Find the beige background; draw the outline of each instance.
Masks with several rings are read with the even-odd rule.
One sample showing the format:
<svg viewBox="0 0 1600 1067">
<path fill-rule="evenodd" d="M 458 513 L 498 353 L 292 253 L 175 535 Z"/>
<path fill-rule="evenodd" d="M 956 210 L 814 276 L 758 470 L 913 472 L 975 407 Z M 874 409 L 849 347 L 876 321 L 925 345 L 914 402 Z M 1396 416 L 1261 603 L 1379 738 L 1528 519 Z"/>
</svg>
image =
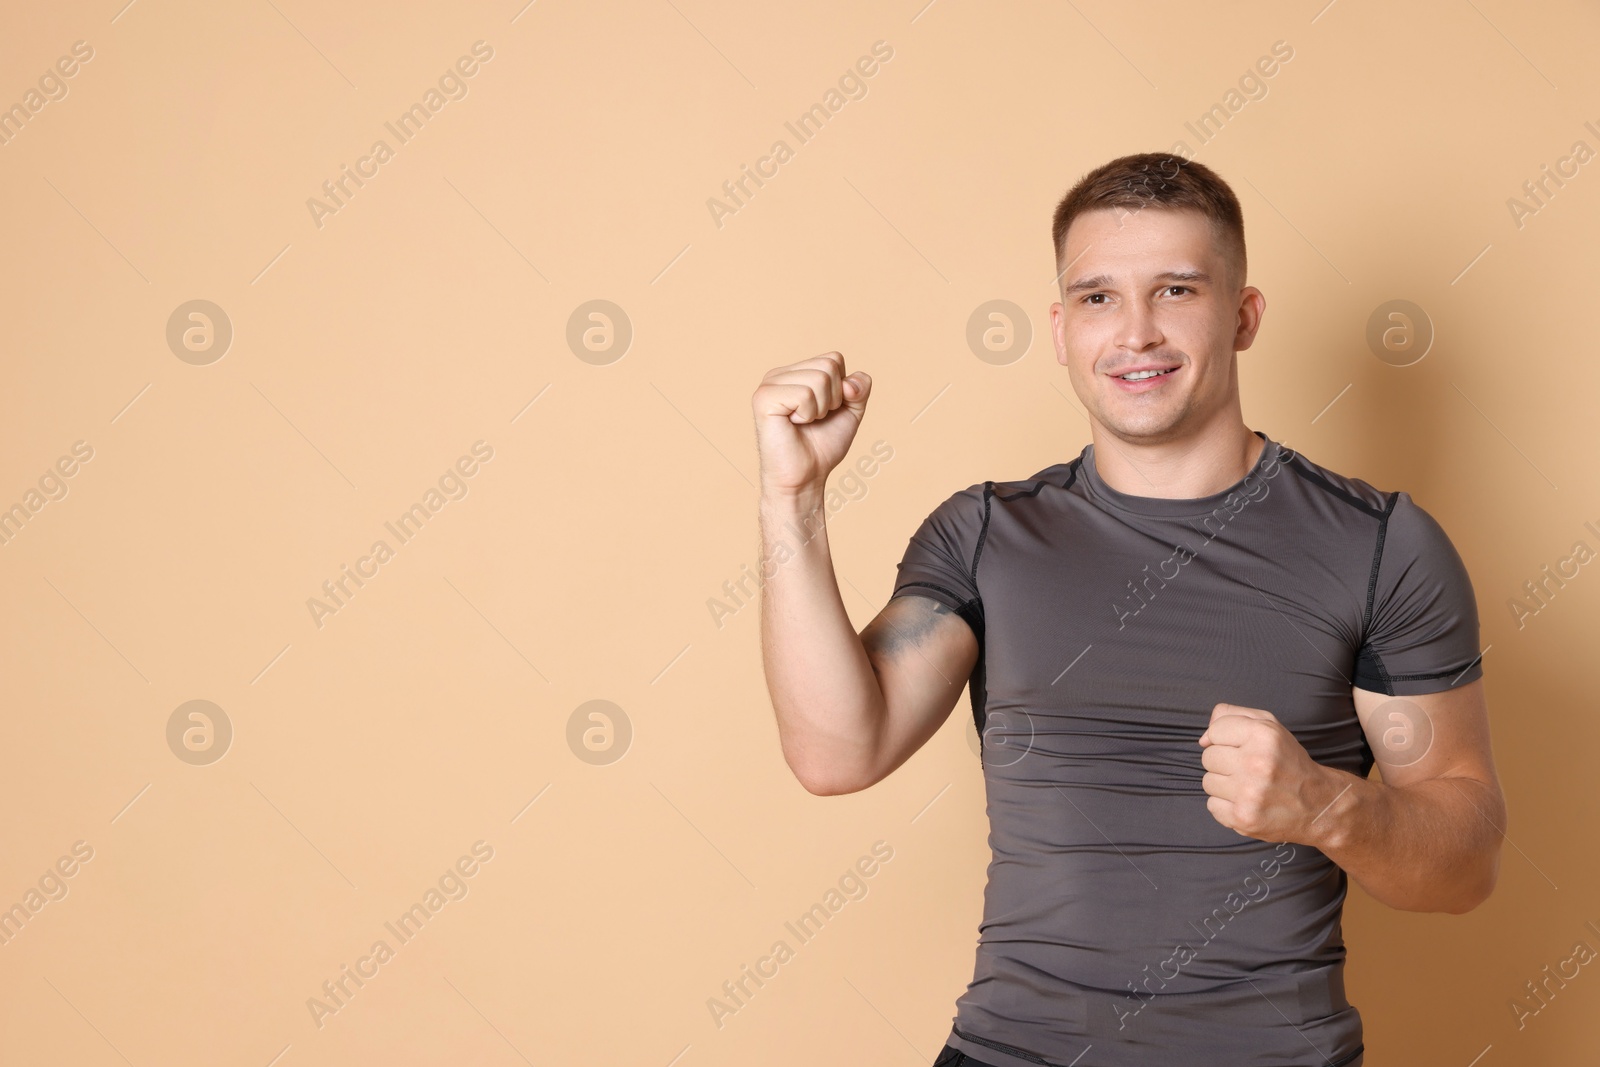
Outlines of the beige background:
<svg viewBox="0 0 1600 1067">
<path fill-rule="evenodd" d="M 94 854 L 0 951 L 0 1061 L 87 1064 L 927 1064 L 971 974 L 988 850 L 968 701 L 914 760 L 868 792 L 825 800 L 805 794 L 782 763 L 760 664 L 755 606 L 715 623 L 706 603 L 758 556 L 749 396 L 764 369 L 836 348 L 877 382 L 854 458 L 882 439 L 894 452 L 829 524 L 849 612 L 863 626 L 886 598 L 911 530 L 950 491 L 1071 459 L 1089 437 L 1047 338 L 1051 208 L 1077 176 L 1117 154 L 1186 146 L 1233 184 L 1245 209 L 1252 282 L 1268 294 L 1264 328 L 1241 360 L 1247 422 L 1326 466 L 1414 496 L 1451 532 L 1479 595 L 1496 750 L 1512 817 L 1497 895 L 1466 917 L 1392 912 L 1352 886 L 1343 924 L 1372 1067 L 1406 1064 L 1573 1064 L 1594 1050 L 1600 979 L 1585 969 L 1519 1029 L 1510 1004 L 1580 941 L 1600 949 L 1594 796 L 1596 568 L 1586 568 L 1520 629 L 1506 602 L 1600 526 L 1591 317 L 1600 181 L 1591 162 L 1519 227 L 1507 202 L 1581 140 L 1600 150 L 1593 6 L 1513 3 L 1141 5 L 910 3 L 756 5 L 687 0 L 399 5 L 114 1 L 8 7 L 0 34 L 0 105 L 18 102 L 81 39 L 94 54 L 0 151 L 4 215 L 0 507 L 18 505 L 77 440 L 94 453 L 0 550 L 1 642 L 0 907 L 18 903 L 79 840 Z M 1368 316 L 1394 298 L 1422 305 L 1437 335 L 1421 362 L 1396 368 L 1367 349 Z M 968 315 L 993 298 L 1023 306 L 1036 334 L 1022 359 L 994 366 L 967 348 Z M 194 366 L 168 348 L 168 317 L 197 298 L 223 308 L 235 335 L 222 359 Z M 623 357 L 596 365 L 567 346 L 568 317 L 595 298 L 621 306 L 634 333 Z M 191 699 L 220 706 L 234 733 L 222 759 L 194 766 L 168 746 L 167 721 Z M 622 760 L 591 765 L 567 741 L 574 711 L 597 698 L 617 704 L 633 731 Z M 403 547 L 384 530 L 481 439 L 494 457 Z M 894 54 L 809 144 L 784 130 L 880 39 Z M 894 855 L 807 945 L 784 930 L 879 840 Z M 494 854 L 407 944 L 384 929 L 479 840 Z M 494 54 L 406 145 L 384 130 L 481 39 Z M 1294 53 L 1204 146 L 1187 128 L 1281 39 Z M 782 137 L 795 156 L 720 228 L 705 202 Z M 319 628 L 306 602 L 383 537 L 396 554 Z M 319 228 L 306 202 L 382 137 L 395 154 Z M 719 1028 L 706 1003 L 782 938 L 795 955 Z M 385 937 L 394 957 L 318 1027 L 306 1002 Z"/>
</svg>

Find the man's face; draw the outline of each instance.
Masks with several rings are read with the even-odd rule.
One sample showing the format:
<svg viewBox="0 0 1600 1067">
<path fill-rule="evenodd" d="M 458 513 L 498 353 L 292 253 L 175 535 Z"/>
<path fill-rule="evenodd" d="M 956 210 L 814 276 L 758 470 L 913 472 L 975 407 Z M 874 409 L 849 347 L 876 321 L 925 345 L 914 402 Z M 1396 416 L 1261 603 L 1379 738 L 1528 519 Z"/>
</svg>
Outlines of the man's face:
<svg viewBox="0 0 1600 1067">
<path fill-rule="evenodd" d="M 1263 294 L 1232 277 L 1210 220 L 1195 210 L 1150 207 L 1130 213 L 1110 208 L 1080 214 L 1067 230 L 1062 302 L 1051 305 L 1051 316 L 1058 361 L 1067 368 L 1073 387 L 1092 419 L 1116 437 L 1133 443 L 1152 444 L 1185 439 L 1238 407 L 1235 351 L 1250 347 L 1264 309 Z M 1121 376 L 1151 369 L 1159 374 L 1132 381 Z"/>
</svg>

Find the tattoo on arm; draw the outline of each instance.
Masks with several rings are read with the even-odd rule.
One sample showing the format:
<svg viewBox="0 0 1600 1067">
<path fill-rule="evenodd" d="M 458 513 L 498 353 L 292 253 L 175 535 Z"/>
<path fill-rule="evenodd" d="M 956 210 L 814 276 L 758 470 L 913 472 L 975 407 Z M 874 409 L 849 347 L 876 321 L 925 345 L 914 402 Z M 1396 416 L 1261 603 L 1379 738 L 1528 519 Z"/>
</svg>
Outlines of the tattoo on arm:
<svg viewBox="0 0 1600 1067">
<path fill-rule="evenodd" d="M 887 656 L 892 656 L 904 649 L 917 646 L 942 623 L 943 617 L 955 614 L 946 604 L 929 598 L 914 595 L 901 598 L 907 602 L 907 607 L 896 613 L 898 617 L 892 625 L 885 616 L 879 616 L 868 628 L 869 645 Z"/>
</svg>

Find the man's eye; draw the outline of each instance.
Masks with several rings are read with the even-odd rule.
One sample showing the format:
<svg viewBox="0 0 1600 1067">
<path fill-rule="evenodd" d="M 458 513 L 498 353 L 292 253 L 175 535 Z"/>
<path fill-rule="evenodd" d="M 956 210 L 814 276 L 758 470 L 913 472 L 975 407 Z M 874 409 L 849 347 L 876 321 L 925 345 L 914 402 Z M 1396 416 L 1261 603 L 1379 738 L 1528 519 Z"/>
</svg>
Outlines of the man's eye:
<svg viewBox="0 0 1600 1067">
<path fill-rule="evenodd" d="M 1180 285 L 1173 285 L 1168 287 L 1169 290 L 1178 289 L 1176 290 L 1191 291 L 1189 287 Z"/>
<path fill-rule="evenodd" d="M 1102 293 L 1092 293 L 1083 298 L 1083 302 L 1089 302 L 1098 297 L 1102 297 L 1106 295 Z"/>
</svg>

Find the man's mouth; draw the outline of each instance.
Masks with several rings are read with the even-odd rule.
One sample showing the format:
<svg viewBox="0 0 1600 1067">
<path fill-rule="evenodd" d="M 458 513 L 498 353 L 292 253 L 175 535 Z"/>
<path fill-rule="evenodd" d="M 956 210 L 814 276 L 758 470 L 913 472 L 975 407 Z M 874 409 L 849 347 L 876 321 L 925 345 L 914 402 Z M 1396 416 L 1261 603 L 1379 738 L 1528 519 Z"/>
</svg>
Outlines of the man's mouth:
<svg viewBox="0 0 1600 1067">
<path fill-rule="evenodd" d="M 1177 370 L 1178 366 L 1168 367 L 1150 367 L 1131 370 L 1112 376 L 1124 381 L 1137 382 L 1165 375 Z"/>
</svg>

